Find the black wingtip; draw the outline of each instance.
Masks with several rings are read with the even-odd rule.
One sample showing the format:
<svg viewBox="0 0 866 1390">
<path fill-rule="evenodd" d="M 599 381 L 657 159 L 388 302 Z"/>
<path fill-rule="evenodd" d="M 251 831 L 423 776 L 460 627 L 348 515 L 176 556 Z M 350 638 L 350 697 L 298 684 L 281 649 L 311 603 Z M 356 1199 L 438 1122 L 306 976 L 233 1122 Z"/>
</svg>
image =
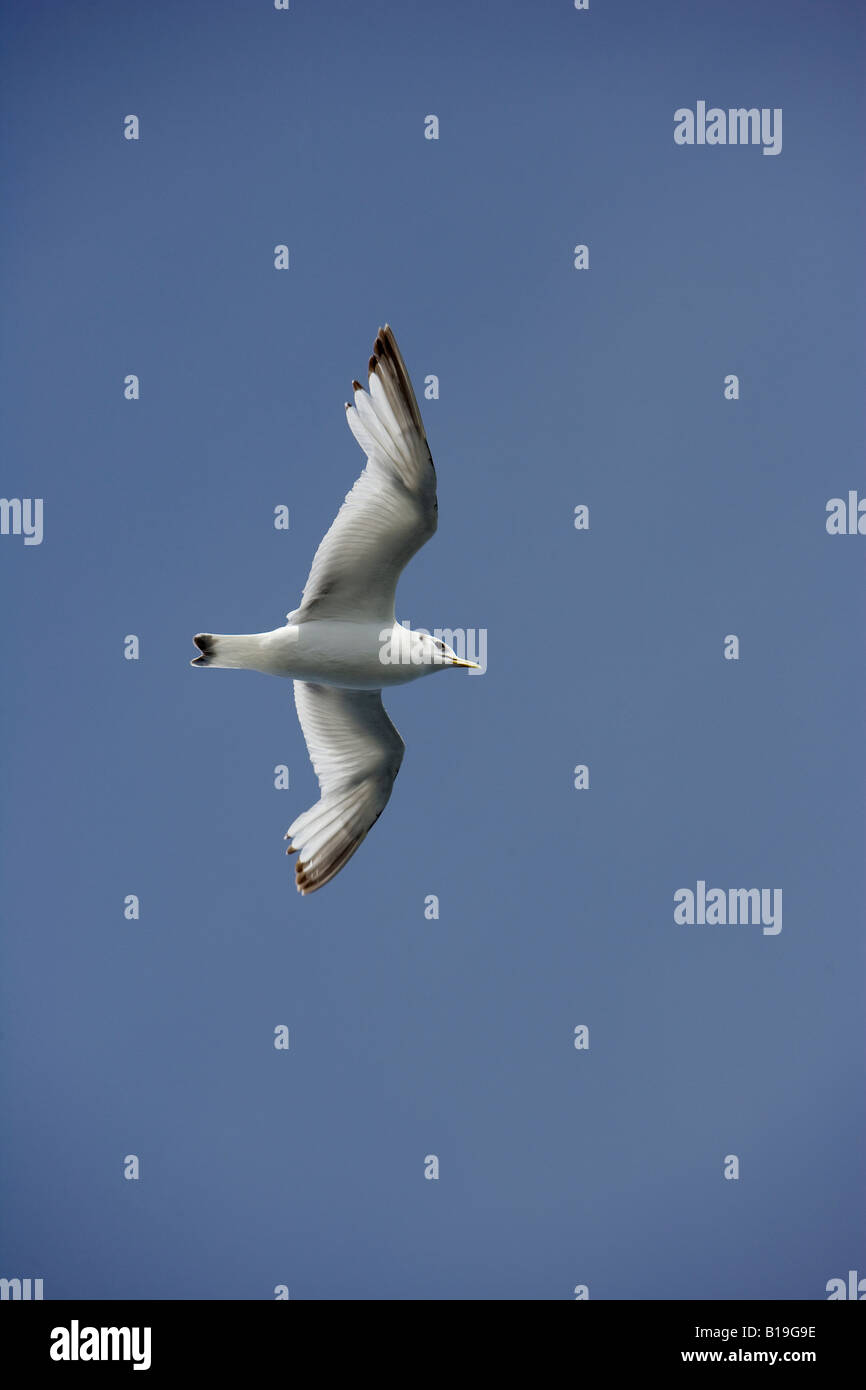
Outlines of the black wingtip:
<svg viewBox="0 0 866 1390">
<path fill-rule="evenodd" d="M 202 654 L 198 657 L 192 660 L 190 664 L 196 666 L 207 666 L 215 649 L 215 638 L 210 634 L 196 634 L 193 639 L 194 643 Z"/>
</svg>

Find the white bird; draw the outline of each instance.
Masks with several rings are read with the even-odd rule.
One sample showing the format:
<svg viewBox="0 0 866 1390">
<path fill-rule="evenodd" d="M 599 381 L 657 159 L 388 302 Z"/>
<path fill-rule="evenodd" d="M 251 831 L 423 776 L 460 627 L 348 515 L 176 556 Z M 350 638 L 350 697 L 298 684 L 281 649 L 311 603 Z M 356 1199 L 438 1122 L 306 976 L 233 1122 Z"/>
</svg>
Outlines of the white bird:
<svg viewBox="0 0 866 1390">
<path fill-rule="evenodd" d="M 301 894 L 312 893 L 331 880 L 354 854 L 388 802 L 406 747 L 382 705 L 382 687 L 404 683 L 447 667 L 480 668 L 431 634 L 409 630 L 395 622 L 395 590 L 402 569 L 437 529 L 436 474 L 411 381 L 389 325 L 379 331 L 369 363 L 369 394 L 353 380 L 354 404 L 346 403 L 348 423 L 368 461 L 316 552 L 299 607 L 287 615 L 287 623 L 274 631 L 248 635 L 197 634 L 193 640 L 201 653 L 191 665 L 251 669 L 294 679 L 295 706 L 321 792 L 319 802 L 295 819 L 287 833 L 289 855 L 297 851 L 296 882 Z"/>
</svg>

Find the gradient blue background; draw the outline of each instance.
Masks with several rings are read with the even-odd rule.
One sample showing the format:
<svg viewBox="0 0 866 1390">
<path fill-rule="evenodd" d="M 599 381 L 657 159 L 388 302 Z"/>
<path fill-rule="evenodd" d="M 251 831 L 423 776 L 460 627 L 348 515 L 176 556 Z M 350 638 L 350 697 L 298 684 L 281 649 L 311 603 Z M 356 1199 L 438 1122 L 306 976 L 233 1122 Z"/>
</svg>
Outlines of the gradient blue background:
<svg viewBox="0 0 866 1390">
<path fill-rule="evenodd" d="M 581 1282 L 595 1299 L 824 1298 L 826 1280 L 866 1266 L 863 1232 L 863 538 L 827 536 L 826 499 L 866 485 L 863 467 L 863 9 L 855 3 L 601 3 L 315 3 L 97 3 L 86 6 L 4 5 L 3 495 L 45 498 L 44 544 L 3 536 L 5 704 L 2 1275 L 45 1278 L 45 1297 L 270 1299 L 281 1282 L 299 1299 L 567 1299 Z M 388 810 L 350 866 L 318 896 L 297 896 L 281 836 L 317 793 L 286 683 L 253 674 L 191 670 L 193 632 L 268 630 L 297 604 L 314 549 L 363 463 L 341 408 L 382 321 L 391 321 L 417 384 L 438 373 L 442 399 L 422 404 L 440 481 L 440 529 L 403 578 L 397 615 L 419 625 L 489 629 L 488 674 L 446 673 L 386 698 L 408 752 Z M 673 111 L 697 102 L 784 108 L 783 153 L 674 146 Z M 784 889 L 783 932 L 674 925 L 673 892 L 697 881 Z M 722 660 L 724 634 L 740 635 L 741 660 Z M 590 244 L 590 271 L 571 268 L 575 243 Z M 591 790 L 572 789 L 574 764 L 590 765 Z M 741 376 L 740 402 L 722 399 L 727 372 Z M 122 1179 L 125 1154 L 140 1156 L 140 1182 Z M 121 136 L 126 113 L 142 120 L 138 144 Z M 127 893 L 141 896 L 141 921 L 123 920 Z M 572 528 L 577 503 L 591 506 L 590 532 Z M 126 633 L 141 638 L 141 660 L 122 659 Z M 122 399 L 129 372 L 141 376 L 140 402 Z M 271 527 L 278 503 L 291 507 L 290 532 Z M 423 1180 L 425 1154 L 440 1156 L 440 1181 Z M 727 1153 L 740 1155 L 740 1181 L 722 1179 Z M 576 1024 L 590 1026 L 591 1050 L 573 1050 Z M 429 112 L 442 121 L 438 144 L 422 138 Z M 272 268 L 279 242 L 291 247 L 291 270 Z M 292 1030 L 288 1054 L 272 1048 L 279 1023 Z M 429 893 L 441 896 L 440 921 L 423 919 Z M 272 787 L 280 762 L 291 767 L 291 790 Z"/>
</svg>

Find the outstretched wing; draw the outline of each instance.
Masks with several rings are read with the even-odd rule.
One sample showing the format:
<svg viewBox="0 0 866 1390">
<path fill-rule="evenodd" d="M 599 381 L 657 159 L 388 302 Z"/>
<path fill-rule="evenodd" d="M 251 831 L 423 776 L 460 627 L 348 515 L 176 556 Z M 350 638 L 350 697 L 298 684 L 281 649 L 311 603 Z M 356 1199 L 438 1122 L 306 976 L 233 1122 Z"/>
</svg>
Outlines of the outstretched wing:
<svg viewBox="0 0 866 1390">
<path fill-rule="evenodd" d="M 406 747 L 383 707 L 380 691 L 358 690 L 294 681 L 296 709 L 321 792 L 320 801 L 293 821 L 285 838 L 292 839 L 286 853 L 300 852 L 295 872 L 298 890 L 303 894 L 314 892 L 332 879 L 355 852 L 387 804 Z"/>
<path fill-rule="evenodd" d="M 379 622 L 388 627 L 395 621 L 394 601 L 397 582 L 407 562 L 436 530 L 437 522 L 436 476 L 423 424 L 409 376 L 390 326 L 386 325 L 378 334 L 369 364 L 369 394 L 354 380 L 354 405 L 346 404 L 348 424 L 369 460 L 316 552 L 299 608 L 287 616 L 290 623 L 324 619 Z"/>
</svg>

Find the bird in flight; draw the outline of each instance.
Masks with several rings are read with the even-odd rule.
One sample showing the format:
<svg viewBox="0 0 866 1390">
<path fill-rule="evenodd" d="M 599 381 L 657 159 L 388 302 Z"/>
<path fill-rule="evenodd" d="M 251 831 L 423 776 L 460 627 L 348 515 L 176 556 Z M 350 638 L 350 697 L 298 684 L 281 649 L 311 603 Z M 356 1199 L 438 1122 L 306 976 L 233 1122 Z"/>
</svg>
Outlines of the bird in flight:
<svg viewBox="0 0 866 1390">
<path fill-rule="evenodd" d="M 191 665 L 255 670 L 293 679 L 297 713 L 320 789 L 319 802 L 295 819 L 287 833 L 289 855 L 297 852 L 296 883 L 301 894 L 311 894 L 334 878 L 358 848 L 388 802 L 406 747 L 382 705 L 382 690 L 451 667 L 480 668 L 433 635 L 395 623 L 395 590 L 402 569 L 437 529 L 436 474 L 411 381 L 389 325 L 378 332 L 369 366 L 369 392 L 353 380 L 353 403 L 346 403 L 347 422 L 368 461 L 316 551 L 299 607 L 288 614 L 286 624 L 274 631 L 247 635 L 197 634 L 193 640 L 200 653 Z"/>
</svg>

